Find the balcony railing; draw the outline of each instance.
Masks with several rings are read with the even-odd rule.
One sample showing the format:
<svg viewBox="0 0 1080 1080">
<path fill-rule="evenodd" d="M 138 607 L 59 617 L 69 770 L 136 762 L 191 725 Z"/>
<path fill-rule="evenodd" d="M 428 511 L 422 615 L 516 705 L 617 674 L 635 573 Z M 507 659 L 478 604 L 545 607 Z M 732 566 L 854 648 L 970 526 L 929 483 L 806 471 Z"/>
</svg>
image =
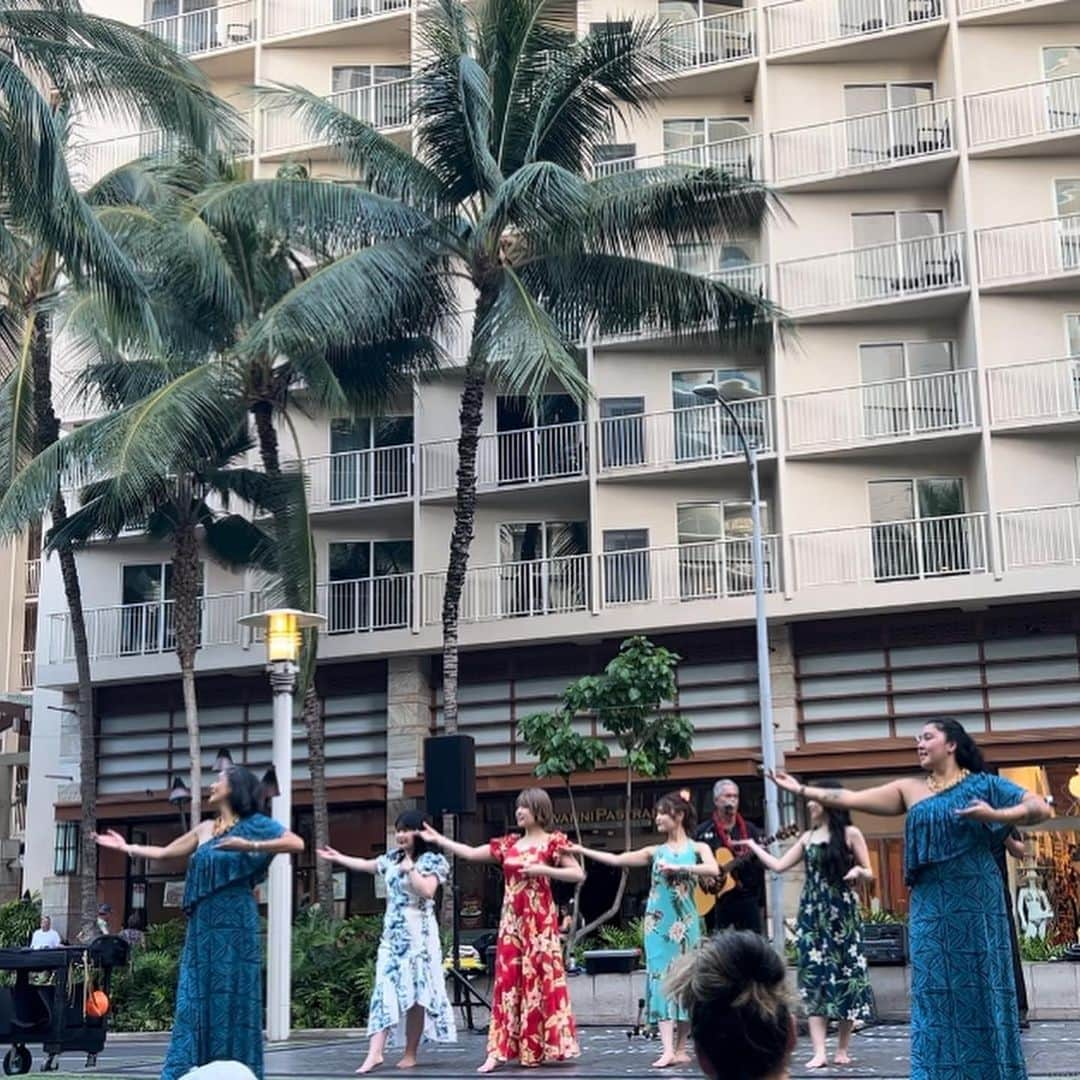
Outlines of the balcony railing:
<svg viewBox="0 0 1080 1080">
<path fill-rule="evenodd" d="M 792 578 L 795 589 L 877 582 L 886 582 L 985 573 L 987 569 L 986 514 L 976 513 L 889 522 L 795 533 L 791 535 Z"/>
<path fill-rule="evenodd" d="M 326 96 L 327 101 L 356 119 L 363 121 L 382 131 L 407 127 L 411 121 L 411 77 L 340 91 Z M 319 141 L 306 127 L 290 106 L 276 106 L 262 112 L 263 136 L 263 147 L 266 153 L 274 153 L 310 145 Z"/>
<path fill-rule="evenodd" d="M 953 101 L 944 99 L 776 132 L 772 135 L 775 178 L 777 182 L 826 178 L 912 162 L 955 150 Z"/>
<path fill-rule="evenodd" d="M 346 452 L 305 459 L 304 469 L 309 488 L 309 507 L 313 510 L 335 509 L 409 497 L 413 494 L 412 475 L 413 449 L 411 445 L 396 446 Z"/>
<path fill-rule="evenodd" d="M 846 308 L 864 304 L 896 300 L 963 287 L 966 283 L 961 233 L 956 232 L 861 248 L 779 263 L 777 273 L 780 306 L 789 313 L 800 314 Z"/>
<path fill-rule="evenodd" d="M 376 577 L 331 582 L 317 586 L 317 611 L 326 616 L 325 633 L 335 635 L 405 628 L 411 625 L 412 599 L 414 574 L 404 573 Z"/>
<path fill-rule="evenodd" d="M 265 37 L 271 37 L 374 19 L 390 14 L 408 11 L 412 6 L 412 0 L 267 0 Z"/>
<path fill-rule="evenodd" d="M 730 417 L 720 406 L 706 404 L 690 408 L 607 418 L 598 421 L 599 470 L 601 474 L 704 464 L 742 457 L 741 445 Z M 730 403 L 749 441 L 758 453 L 775 452 L 773 413 L 773 397 L 762 397 Z"/>
<path fill-rule="evenodd" d="M 1025 140 L 1043 136 L 1080 131 L 1080 75 L 1040 81 L 966 96 L 965 102 L 970 144 L 973 149 L 994 144 Z"/>
<path fill-rule="evenodd" d="M 1002 555 L 1005 570 L 1028 569 L 1061 566 L 1075 566 L 1080 564 L 1080 503 L 1030 508 L 1002 512 L 998 516 L 1001 531 Z"/>
<path fill-rule="evenodd" d="M 28 559 L 25 563 L 24 591 L 27 599 L 39 596 L 40 585 L 41 563 L 41 559 Z"/>
<path fill-rule="evenodd" d="M 987 372 L 992 420 L 995 424 L 1026 425 L 1080 418 L 1080 356 L 990 368 Z"/>
<path fill-rule="evenodd" d="M 757 54 L 754 27 L 754 12 L 751 7 L 742 10 L 681 22 L 664 23 L 660 44 L 661 56 L 667 65 L 679 73 L 698 69 L 753 59 Z"/>
<path fill-rule="evenodd" d="M 974 370 L 966 369 L 954 371 L 788 396 L 785 401 L 789 450 L 795 452 L 863 445 L 900 438 L 972 430 L 976 424 Z"/>
<path fill-rule="evenodd" d="M 590 585 L 590 554 L 568 556 L 474 567 L 467 572 L 461 599 L 460 618 L 463 623 L 474 623 L 502 619 L 586 611 L 589 607 Z M 423 621 L 426 626 L 440 623 L 446 577 L 445 572 L 422 574 Z"/>
<path fill-rule="evenodd" d="M 226 2 L 173 16 L 156 19 L 143 23 L 141 28 L 160 38 L 183 56 L 198 56 L 253 43 L 257 35 L 256 27 L 257 3 L 253 0 L 240 0 L 232 3 Z"/>
<path fill-rule="evenodd" d="M 1004 8 L 1020 8 L 1028 6 L 1044 6 L 1041 0 L 957 0 L 958 12 L 961 16 L 979 14 L 995 11 Z"/>
<path fill-rule="evenodd" d="M 1050 278 L 1080 272 L 1080 213 L 1001 227 L 977 230 L 976 239 L 980 282 L 984 285 L 1019 283 Z"/>
<path fill-rule="evenodd" d="M 563 480 L 584 476 L 587 467 L 585 425 L 581 421 L 562 424 L 530 428 L 479 436 L 476 469 L 478 488 L 516 487 L 542 481 Z M 426 496 L 448 494 L 456 490 L 458 461 L 457 438 L 421 444 L 421 493 Z"/>
<path fill-rule="evenodd" d="M 783 0 L 766 6 L 770 54 L 830 43 L 905 28 L 912 28 L 944 17 L 943 0 Z"/>
<path fill-rule="evenodd" d="M 713 169 L 746 179 L 762 179 L 761 135 L 752 134 L 654 154 L 597 162 L 592 171 L 597 178 L 635 170 L 674 165 Z"/>
<path fill-rule="evenodd" d="M 20 676 L 21 688 L 24 692 L 34 689 L 35 677 L 35 651 L 31 650 L 27 650 L 21 652 L 20 661 Z"/>
</svg>

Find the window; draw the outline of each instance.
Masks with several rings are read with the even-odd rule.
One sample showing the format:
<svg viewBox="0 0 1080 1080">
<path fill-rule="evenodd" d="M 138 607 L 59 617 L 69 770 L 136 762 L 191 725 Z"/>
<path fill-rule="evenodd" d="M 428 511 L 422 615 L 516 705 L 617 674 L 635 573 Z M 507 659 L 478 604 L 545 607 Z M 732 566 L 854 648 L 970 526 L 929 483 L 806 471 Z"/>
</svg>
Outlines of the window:
<svg viewBox="0 0 1080 1080">
<path fill-rule="evenodd" d="M 1080 45 L 1055 45 L 1042 48 L 1042 64 L 1044 77 L 1048 82 L 1045 88 L 1048 127 L 1052 130 L 1070 129 L 1080 125 L 1080 108 L 1077 97 L 1077 79 L 1080 75 Z"/>
<path fill-rule="evenodd" d="M 1071 357 L 1080 357 L 1080 313 L 1069 313 L 1065 315 L 1067 350 L 1067 354 Z"/>
<path fill-rule="evenodd" d="M 649 554 L 649 535 L 647 529 L 625 529 L 621 530 L 605 530 L 603 534 L 604 594 L 605 603 L 610 605 L 649 601 L 651 596 Z"/>
<path fill-rule="evenodd" d="M 621 468 L 643 464 L 645 460 L 644 397 L 613 397 L 601 399 L 599 403 L 601 440 L 601 465 L 606 468 Z"/>
<path fill-rule="evenodd" d="M 79 862 L 79 824 L 75 822 L 57 822 L 55 830 L 54 853 L 54 876 L 67 876 L 77 873 Z"/>
<path fill-rule="evenodd" d="M 399 127 L 407 124 L 409 112 L 409 97 L 407 84 L 402 81 L 411 78 L 410 65 L 376 64 L 335 66 L 331 70 L 331 86 L 335 104 L 344 111 L 379 128 Z"/>
<path fill-rule="evenodd" d="M 890 211 L 852 214 L 853 241 L 856 249 L 854 260 L 855 291 L 858 299 L 871 299 L 897 292 L 913 292 L 959 284 L 961 279 L 959 255 L 953 246 L 943 240 L 944 214 L 939 210 Z"/>
<path fill-rule="evenodd" d="M 681 462 L 708 460 L 741 453 L 741 445 L 731 420 L 721 407 L 707 403 L 694 392 L 694 387 L 709 383 L 716 385 L 733 404 L 749 444 L 760 449 L 768 443 L 767 414 L 758 401 L 745 399 L 759 399 L 764 392 L 764 371 L 759 368 L 721 368 L 672 373 L 672 402 L 675 413 L 673 420 L 675 460 Z"/>
<path fill-rule="evenodd" d="M 511 484 L 579 475 L 584 470 L 584 449 L 579 407 L 569 395 L 562 393 L 544 394 L 535 410 L 531 407 L 527 398 L 519 396 L 499 396 L 496 402 L 496 427 L 498 434 L 498 474 L 500 483 Z"/>
<path fill-rule="evenodd" d="M 620 144 L 603 144 L 594 147 L 592 153 L 594 173 L 599 176 L 604 176 L 634 170 L 637 151 L 636 143 L 624 143 Z"/>
<path fill-rule="evenodd" d="M 1080 178 L 1067 178 L 1054 180 L 1056 211 L 1059 220 L 1057 224 L 1062 266 L 1062 270 L 1070 271 L 1080 269 Z"/>
<path fill-rule="evenodd" d="M 752 520 L 750 502 L 738 501 L 684 504 L 677 507 L 680 597 L 687 600 L 747 594 L 753 591 Z M 773 552 L 766 542 L 764 567 L 766 588 L 771 590 L 774 580 Z M 764 503 L 761 508 L 763 535 L 770 532 L 768 508 Z"/>
<path fill-rule="evenodd" d="M 360 502 L 407 495 L 411 492 L 410 477 L 411 447 L 413 440 L 413 418 L 409 416 L 391 416 L 376 418 L 357 418 L 332 420 L 330 428 L 330 501 L 335 504 Z"/>
<path fill-rule="evenodd" d="M 891 161 L 951 149 L 952 136 L 942 114 L 933 106 L 934 90 L 932 83 L 905 83 L 848 84 L 844 88 L 845 130 L 848 165 L 853 167 Z"/>
<path fill-rule="evenodd" d="M 173 627 L 173 568 L 170 562 L 147 564 L 125 564 L 121 569 L 122 581 L 120 643 L 121 655 L 131 655 L 168 651 L 176 647 Z M 199 594 L 203 593 L 202 568 L 200 564 Z"/>
<path fill-rule="evenodd" d="M 154 22 L 152 29 L 154 34 L 185 55 L 217 47 L 220 43 L 218 37 L 217 7 L 219 0 L 144 0 L 144 22 Z M 178 16 L 200 11 L 207 11 L 207 15 L 184 19 Z M 244 27 L 245 33 L 241 40 L 250 40 L 250 27 Z"/>
<path fill-rule="evenodd" d="M 668 163 L 714 168 L 747 178 L 753 178 L 756 174 L 752 143 L 744 138 L 750 134 L 750 118 L 745 116 L 730 117 L 670 119 L 663 121 L 663 144 L 665 159 Z"/>
<path fill-rule="evenodd" d="M 747 283 L 738 272 L 742 268 L 751 266 L 758 262 L 758 242 L 753 239 L 736 239 L 708 245 L 694 243 L 673 245 L 671 249 L 674 267 L 701 276 L 726 276 L 733 287 L 747 289 Z"/>
<path fill-rule="evenodd" d="M 587 560 L 580 557 L 589 551 L 588 526 L 585 521 L 540 521 L 507 523 L 499 525 L 500 611 L 503 616 L 522 616 L 563 611 L 582 610 L 587 607 L 589 569 Z"/>
<path fill-rule="evenodd" d="M 972 423 L 972 401 L 966 393 L 966 386 L 947 375 L 955 369 L 953 343 L 946 341 L 866 344 L 859 347 L 861 382 L 863 437 L 870 438 L 945 430 Z"/>
<path fill-rule="evenodd" d="M 750 23 L 725 21 L 709 25 L 709 31 L 703 33 L 700 20 L 742 9 L 740 3 L 718 3 L 711 0 L 658 0 L 658 21 L 667 26 L 661 42 L 664 59 L 678 67 L 698 66 L 734 59 L 750 57 L 754 51 Z"/>
<path fill-rule="evenodd" d="M 327 585 L 328 599 L 327 633 L 336 634 L 405 627 L 410 623 L 411 576 L 413 568 L 413 546 L 411 540 L 358 541 L 331 542 L 328 547 L 329 580 Z"/>
</svg>

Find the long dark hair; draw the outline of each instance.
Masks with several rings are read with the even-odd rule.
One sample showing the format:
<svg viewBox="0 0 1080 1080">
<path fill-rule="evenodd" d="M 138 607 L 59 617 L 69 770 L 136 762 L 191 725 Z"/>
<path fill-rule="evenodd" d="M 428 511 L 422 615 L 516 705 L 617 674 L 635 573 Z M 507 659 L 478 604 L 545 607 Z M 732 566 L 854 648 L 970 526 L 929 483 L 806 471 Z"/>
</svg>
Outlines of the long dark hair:
<svg viewBox="0 0 1080 1080">
<path fill-rule="evenodd" d="M 850 812 L 846 809 L 824 805 L 829 836 L 823 855 L 823 868 L 825 876 L 829 883 L 842 888 L 844 876 L 855 863 L 847 843 L 846 830 L 851 824 Z M 817 782 L 816 786 L 827 789 L 840 789 L 841 785 L 834 780 L 828 779 Z"/>
<path fill-rule="evenodd" d="M 961 723 L 952 717 L 942 717 L 927 722 L 942 732 L 948 742 L 955 744 L 955 760 L 957 765 L 974 773 L 986 772 L 985 762 L 981 751 Z"/>
<path fill-rule="evenodd" d="M 257 813 L 266 813 L 267 803 L 265 789 L 254 773 L 242 766 L 232 765 L 226 771 L 229 787 L 228 804 L 238 819 L 245 819 Z"/>
<path fill-rule="evenodd" d="M 675 818 L 678 814 L 682 814 L 682 826 L 685 833 L 692 839 L 696 828 L 696 814 L 693 804 L 689 802 L 681 792 L 674 792 L 661 797 L 655 805 L 655 811 Z"/>
<path fill-rule="evenodd" d="M 418 860 L 420 855 L 437 850 L 419 835 L 420 829 L 430 821 L 423 812 L 417 809 L 409 809 L 400 813 L 395 823 L 395 828 L 401 830 L 410 830 L 417 834 L 413 839 L 412 857 L 414 862 Z"/>
</svg>

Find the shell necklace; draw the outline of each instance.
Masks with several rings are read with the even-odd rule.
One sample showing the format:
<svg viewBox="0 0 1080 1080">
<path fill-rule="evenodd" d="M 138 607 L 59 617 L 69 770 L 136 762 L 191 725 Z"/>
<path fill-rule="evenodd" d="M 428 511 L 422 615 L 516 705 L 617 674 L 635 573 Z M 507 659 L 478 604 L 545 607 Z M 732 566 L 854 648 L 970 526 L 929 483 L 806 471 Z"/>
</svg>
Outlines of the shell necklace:
<svg viewBox="0 0 1080 1080">
<path fill-rule="evenodd" d="M 928 774 L 926 778 L 926 783 L 931 792 L 935 793 L 939 793 L 949 789 L 964 781 L 970 774 L 970 770 L 962 767 L 952 780 L 945 782 L 941 781 L 933 774 Z"/>
<path fill-rule="evenodd" d="M 227 819 L 223 816 L 217 818 L 214 823 L 212 831 L 213 837 L 219 837 L 230 831 L 238 822 L 237 818 Z"/>
</svg>

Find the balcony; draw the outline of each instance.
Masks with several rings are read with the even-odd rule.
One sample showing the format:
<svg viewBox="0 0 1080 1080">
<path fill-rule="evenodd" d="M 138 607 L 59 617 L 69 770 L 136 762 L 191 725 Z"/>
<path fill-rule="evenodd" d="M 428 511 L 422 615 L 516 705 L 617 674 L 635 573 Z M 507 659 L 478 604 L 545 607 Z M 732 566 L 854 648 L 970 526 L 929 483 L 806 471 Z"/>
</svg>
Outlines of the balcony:
<svg viewBox="0 0 1080 1080">
<path fill-rule="evenodd" d="M 780 0 L 765 7 L 770 58 L 803 62 L 838 60 L 848 61 L 929 58 L 936 53 L 945 34 L 946 18 L 943 0 Z"/>
<path fill-rule="evenodd" d="M 776 132 L 772 136 L 775 182 L 789 190 L 818 189 L 837 190 L 872 189 L 902 183 L 906 186 L 938 186 L 952 168 L 956 153 L 953 101 L 945 99 Z"/>
<path fill-rule="evenodd" d="M 1075 214 L 976 231 L 976 245 L 980 283 L 984 290 L 1025 292 L 1060 292 L 1074 288 L 1080 281 L 1080 214 Z"/>
<path fill-rule="evenodd" d="M 988 24 L 1023 24 L 1056 22 L 1060 23 L 1073 22 L 1080 14 L 1080 4 L 1075 0 L 957 0 L 957 9 L 961 23 L 976 22 Z"/>
<path fill-rule="evenodd" d="M 1074 154 L 1080 144 L 1080 75 L 1034 82 L 967 96 L 965 102 L 971 154 L 989 157 Z"/>
<path fill-rule="evenodd" d="M 409 444 L 332 454 L 305 459 L 303 467 L 308 487 L 309 510 L 314 511 L 336 510 L 411 498 L 413 491 L 413 447 Z M 294 470 L 297 463 L 289 463 Z"/>
<path fill-rule="evenodd" d="M 411 123 L 411 78 L 405 78 L 337 92 L 325 97 L 328 102 L 357 119 L 366 122 L 384 133 L 399 132 L 407 136 Z M 284 159 L 294 152 L 302 150 L 314 156 L 330 157 L 329 148 L 306 128 L 291 106 L 283 105 L 263 110 L 262 115 L 263 156 L 269 159 Z"/>
<path fill-rule="evenodd" d="M 593 169 L 594 176 L 598 178 L 635 170 L 674 165 L 713 169 L 745 179 L 762 179 L 761 135 L 754 134 L 648 155 L 598 162 Z"/>
<path fill-rule="evenodd" d="M 723 409 L 715 405 L 702 405 L 684 409 L 599 419 L 599 452 L 598 469 L 601 476 L 635 475 L 663 470 L 712 465 L 722 462 L 743 460 L 742 450 L 733 423 Z M 775 453 L 774 400 L 771 396 L 734 402 L 730 405 L 737 416 L 750 443 L 759 454 Z"/>
<path fill-rule="evenodd" d="M 929 375 L 788 396 L 785 401 L 789 453 L 815 453 L 875 446 L 892 447 L 898 442 L 976 431 L 975 374 L 971 368 Z"/>
<path fill-rule="evenodd" d="M 41 559 L 27 559 L 25 563 L 24 578 L 24 591 L 26 599 L 36 598 L 39 594 L 40 585 L 41 563 Z"/>
<path fill-rule="evenodd" d="M 20 659 L 20 689 L 25 692 L 30 691 L 34 688 L 35 676 L 35 652 L 32 650 L 26 650 L 21 652 Z"/>
<path fill-rule="evenodd" d="M 1080 358 L 1068 357 L 990 368 L 987 372 L 991 418 L 995 428 L 1018 428 L 1053 425 L 1066 427 L 1080 419 Z"/>
<path fill-rule="evenodd" d="M 778 303 L 788 314 L 809 321 L 859 321 L 872 317 L 895 317 L 895 305 L 918 299 L 921 318 L 954 310 L 967 289 L 962 234 L 957 232 L 870 246 L 777 264 Z"/>
<path fill-rule="evenodd" d="M 1030 508 L 1001 512 L 998 517 L 1001 534 L 1003 563 L 1005 571 L 1080 566 L 1080 503 Z"/>
<path fill-rule="evenodd" d="M 288 37 L 288 46 L 340 46 L 358 44 L 383 44 L 403 36 L 407 42 L 413 5 L 412 0 L 266 0 L 264 41 L 269 47 L 280 43 L 275 39 Z"/>
<path fill-rule="evenodd" d="M 682 22 L 664 22 L 660 45 L 661 56 L 673 73 L 664 78 L 670 94 L 709 94 L 747 92 L 754 86 L 757 74 L 757 43 L 755 31 L 755 12 L 752 7 L 735 11 Z"/>
<path fill-rule="evenodd" d="M 791 534 L 792 580 L 795 589 L 903 581 L 987 573 L 986 514 L 975 513 L 800 532 Z"/>
<path fill-rule="evenodd" d="M 480 435 L 476 464 L 477 490 L 502 490 L 543 483 L 572 481 L 584 478 L 587 468 L 585 423 L 579 421 L 569 423 Z M 425 497 L 453 496 L 457 486 L 458 440 L 454 438 L 421 444 L 421 495 Z"/>
<path fill-rule="evenodd" d="M 317 586 L 317 611 L 327 617 L 324 633 L 331 635 L 350 634 L 408 628 L 411 624 L 414 574 L 404 573 L 351 580 L 335 581 Z"/>
<path fill-rule="evenodd" d="M 182 55 L 195 60 L 213 59 L 202 67 L 213 77 L 245 75 L 254 78 L 254 48 L 257 37 L 257 0 L 238 0 L 238 2 L 225 2 L 176 15 L 143 22 L 141 28 L 163 40 Z"/>
</svg>

